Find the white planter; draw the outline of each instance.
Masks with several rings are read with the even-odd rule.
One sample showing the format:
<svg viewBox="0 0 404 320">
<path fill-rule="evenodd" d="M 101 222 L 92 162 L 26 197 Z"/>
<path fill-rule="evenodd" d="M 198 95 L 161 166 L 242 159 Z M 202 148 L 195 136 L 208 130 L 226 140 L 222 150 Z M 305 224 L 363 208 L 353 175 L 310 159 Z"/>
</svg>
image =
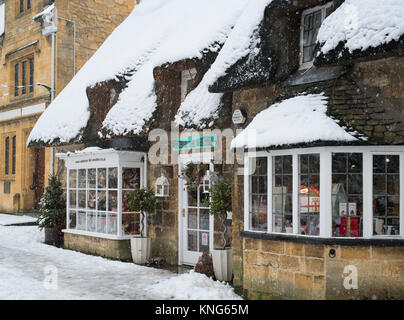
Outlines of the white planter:
<svg viewBox="0 0 404 320">
<path fill-rule="evenodd" d="M 215 276 L 217 280 L 224 281 L 231 281 L 232 277 L 232 248 L 228 248 L 224 249 L 216 249 L 212 250 L 212 257 Z"/>
<path fill-rule="evenodd" d="M 133 262 L 137 264 L 145 264 L 148 259 L 150 258 L 151 246 L 151 238 L 142 237 L 135 237 L 137 238 L 132 238 L 130 239 L 131 243 L 131 250 Z"/>
</svg>

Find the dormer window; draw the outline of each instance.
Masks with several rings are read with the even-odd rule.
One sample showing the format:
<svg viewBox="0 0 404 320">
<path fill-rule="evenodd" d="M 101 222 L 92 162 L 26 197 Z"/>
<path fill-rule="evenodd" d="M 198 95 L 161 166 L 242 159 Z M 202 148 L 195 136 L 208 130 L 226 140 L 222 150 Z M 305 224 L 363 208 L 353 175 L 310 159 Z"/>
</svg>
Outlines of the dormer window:
<svg viewBox="0 0 404 320">
<path fill-rule="evenodd" d="M 314 52 L 318 33 L 322 23 L 328 15 L 332 12 L 333 6 L 333 1 L 322 6 L 318 6 L 303 11 L 302 15 L 301 24 L 300 56 L 300 64 L 302 69 L 310 68 L 313 64 L 314 56 Z"/>
</svg>

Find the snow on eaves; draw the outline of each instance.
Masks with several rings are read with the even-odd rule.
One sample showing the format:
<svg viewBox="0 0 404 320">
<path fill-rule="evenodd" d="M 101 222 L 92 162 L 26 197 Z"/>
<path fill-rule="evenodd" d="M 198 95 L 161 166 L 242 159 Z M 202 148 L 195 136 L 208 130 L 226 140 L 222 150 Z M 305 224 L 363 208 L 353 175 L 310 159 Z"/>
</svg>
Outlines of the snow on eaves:
<svg viewBox="0 0 404 320">
<path fill-rule="evenodd" d="M 252 121 L 231 143 L 231 148 L 256 148 L 316 142 L 317 141 L 331 141 L 346 142 L 357 141 L 358 139 L 338 125 L 337 121 L 327 116 L 327 97 L 323 94 L 309 94 L 294 97 L 272 105 L 258 114 Z"/>
<path fill-rule="evenodd" d="M 372 47 L 377 47 L 395 40 L 397 41 L 404 33 L 404 0 L 347 0 L 328 17 L 324 21 L 318 33 L 317 41 L 320 45 L 322 54 L 325 54 L 334 49 L 341 43 L 345 43 L 345 47 L 351 53 L 355 50 L 365 50 Z"/>
<path fill-rule="evenodd" d="M 192 91 L 187 96 L 181 105 L 176 116 L 175 121 L 178 125 L 185 126 L 195 126 L 199 128 L 205 127 L 207 123 L 212 126 L 213 120 L 217 118 L 219 111 L 223 94 L 221 93 L 213 93 L 209 92 L 209 87 L 215 83 L 219 78 L 225 75 L 227 70 L 238 61 L 249 54 L 256 48 L 257 41 L 260 41 L 257 30 L 264 16 L 265 9 L 273 0 L 251 0 L 246 7 L 233 29 L 215 61 L 207 72 L 198 86 Z"/>
<path fill-rule="evenodd" d="M 129 71 L 135 71 L 128 79 L 127 88 L 121 93 L 118 101 L 104 119 L 103 128 L 108 134 L 123 135 L 130 132 L 134 134 L 141 132 L 145 124 L 151 117 L 156 107 L 156 99 L 154 88 L 153 68 L 168 63 L 186 59 L 201 58 L 204 50 L 218 51 L 218 44 L 223 44 L 249 0 L 170 0 L 149 0 L 140 3 L 123 23 L 115 29 L 103 44 L 41 116 L 31 133 L 28 142 L 41 142 L 50 143 L 56 140 L 65 143 L 75 139 L 86 126 L 90 115 L 89 104 L 86 94 L 86 88 L 100 82 L 113 79 L 118 75 L 122 75 Z"/>
</svg>

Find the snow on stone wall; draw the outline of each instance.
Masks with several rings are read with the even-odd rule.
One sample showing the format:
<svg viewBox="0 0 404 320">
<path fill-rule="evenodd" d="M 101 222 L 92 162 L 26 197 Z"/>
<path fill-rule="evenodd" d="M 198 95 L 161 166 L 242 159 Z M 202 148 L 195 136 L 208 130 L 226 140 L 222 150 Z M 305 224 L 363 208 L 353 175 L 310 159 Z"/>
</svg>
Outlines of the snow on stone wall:
<svg viewBox="0 0 404 320">
<path fill-rule="evenodd" d="M 386 44 L 394 40 L 398 40 L 404 33 L 404 0 L 346 0 L 343 4 L 328 17 L 324 21 L 318 33 L 317 41 L 321 46 L 321 52 L 325 54 L 334 49 L 341 43 L 345 43 L 345 47 L 351 52 L 355 50 L 365 50 L 371 47 L 377 47 L 381 45 Z"/>
</svg>

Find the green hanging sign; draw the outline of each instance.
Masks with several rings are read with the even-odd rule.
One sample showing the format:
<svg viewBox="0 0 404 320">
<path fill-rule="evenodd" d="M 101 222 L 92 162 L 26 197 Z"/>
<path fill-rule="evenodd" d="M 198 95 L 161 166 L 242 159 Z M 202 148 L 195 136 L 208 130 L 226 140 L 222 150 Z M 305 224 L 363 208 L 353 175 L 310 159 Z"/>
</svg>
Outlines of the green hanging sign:
<svg viewBox="0 0 404 320">
<path fill-rule="evenodd" d="M 192 136 L 177 138 L 179 139 L 174 139 L 172 142 L 173 146 L 173 150 L 176 151 L 192 150 L 210 148 L 215 148 L 217 145 L 217 135 L 215 134 L 207 134 L 205 135 Z"/>
</svg>

